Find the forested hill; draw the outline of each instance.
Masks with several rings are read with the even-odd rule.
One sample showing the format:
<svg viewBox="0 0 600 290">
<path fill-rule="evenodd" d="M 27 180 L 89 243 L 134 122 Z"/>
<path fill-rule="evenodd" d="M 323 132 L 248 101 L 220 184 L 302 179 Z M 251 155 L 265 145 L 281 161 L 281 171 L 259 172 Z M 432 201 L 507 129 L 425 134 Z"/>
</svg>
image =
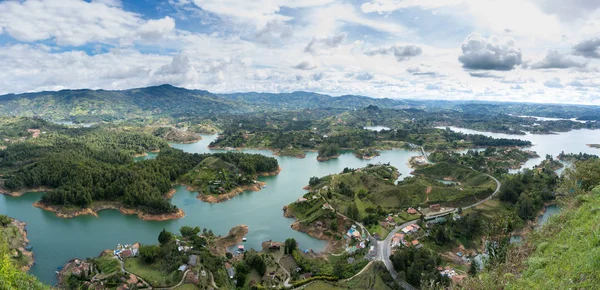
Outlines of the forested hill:
<svg viewBox="0 0 600 290">
<path fill-rule="evenodd" d="M 64 90 L 53 92 L 49 91 L 43 92 L 20 94 L 13 94 L 0 96 L 0 115 L 35 116 L 53 120 L 71 120 L 79 122 L 88 122 L 111 121 L 117 119 L 129 119 L 140 118 L 144 119 L 166 117 L 203 116 L 219 113 L 232 113 L 250 111 L 248 107 L 242 104 L 236 103 L 208 92 L 199 90 L 189 90 L 168 85 L 162 85 L 153 87 L 117 91 L 99 90 Z"/>
<path fill-rule="evenodd" d="M 475 122 L 499 116 L 501 120 L 512 119 L 510 127 L 514 127 L 514 123 L 519 124 L 527 120 L 506 115 L 524 115 L 561 118 L 578 118 L 588 120 L 594 120 L 599 116 L 600 108 L 596 106 L 585 106 L 553 104 L 538 104 L 468 101 L 411 100 L 401 95 L 391 95 L 387 98 L 374 98 L 366 96 L 350 95 L 336 96 L 300 91 L 289 93 L 264 93 L 252 92 L 225 94 L 217 94 L 202 90 L 190 90 L 169 85 L 160 85 L 151 87 L 122 90 L 91 90 L 87 89 L 52 91 L 18 94 L 0 95 L 0 115 L 23 116 L 38 116 L 48 120 L 82 122 L 94 122 L 120 120 L 138 120 L 147 122 L 167 118 L 179 120 L 209 118 L 218 115 L 226 115 L 257 112 L 301 111 L 319 109 L 328 109 L 357 110 L 371 106 L 386 109 L 401 109 L 427 111 L 435 115 L 441 112 L 458 114 L 467 117 L 469 124 Z M 533 119 L 526 122 L 532 123 Z"/>
<path fill-rule="evenodd" d="M 147 121 L 164 117 L 178 118 L 195 117 L 208 117 L 220 114 L 233 114 L 257 111 L 270 111 L 293 110 L 321 108 L 341 108 L 345 109 L 360 108 L 370 105 L 376 105 L 382 107 L 394 107 L 403 103 L 389 99 L 378 99 L 361 96 L 351 96 L 333 97 L 314 93 L 300 92 L 285 94 L 245 93 L 225 95 L 218 95 L 202 90 L 190 90 L 169 85 L 125 90 L 91 90 L 87 89 L 75 90 L 48 91 L 22 94 L 12 94 L 0 96 L 0 115 L 27 116 L 37 116 L 47 119 L 58 121 L 92 122 L 109 121 L 124 119 L 142 119 Z"/>
<path fill-rule="evenodd" d="M 386 108 L 391 108 L 405 106 L 406 102 L 403 100 L 395 100 L 387 98 L 375 98 L 353 95 L 345 95 L 337 97 L 310 92 L 298 91 L 290 93 L 259 93 L 253 92 L 245 93 L 219 94 L 224 98 L 251 105 L 261 108 L 268 108 L 272 110 L 296 110 L 324 108 L 360 109 L 371 105 Z"/>
</svg>

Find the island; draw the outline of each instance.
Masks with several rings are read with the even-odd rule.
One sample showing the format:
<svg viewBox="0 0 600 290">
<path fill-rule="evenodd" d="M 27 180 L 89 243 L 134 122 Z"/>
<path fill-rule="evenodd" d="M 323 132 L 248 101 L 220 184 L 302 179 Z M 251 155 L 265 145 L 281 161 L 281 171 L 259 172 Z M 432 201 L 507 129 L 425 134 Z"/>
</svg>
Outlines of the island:
<svg viewBox="0 0 600 290">
<path fill-rule="evenodd" d="M 259 190 L 265 184 L 255 180 L 260 175 L 273 175 L 281 171 L 276 159 L 260 155 L 231 152 L 210 154 L 192 154 L 170 147 L 164 139 L 148 134 L 110 128 L 93 127 L 89 128 L 70 128 L 49 124 L 43 134 L 35 138 L 28 138 L 12 144 L 0 152 L 0 185 L 3 193 L 16 196 L 33 191 L 44 191 L 41 199 L 35 203 L 36 207 L 55 212 L 57 216 L 67 218 L 85 214 L 97 215 L 98 210 L 116 209 L 125 214 L 135 214 L 144 220 L 165 220 L 182 218 L 185 214 L 182 210 L 171 204 L 169 199 L 174 193 L 173 184 L 185 184 L 193 187 L 210 201 L 227 199 L 247 189 Z M 134 162 L 132 156 L 153 150 L 160 151 L 155 159 Z M 41 119 L 37 123 L 45 126 Z M 14 127 L 21 123 L 14 121 Z M 27 118 L 20 121 L 27 122 Z"/>
</svg>

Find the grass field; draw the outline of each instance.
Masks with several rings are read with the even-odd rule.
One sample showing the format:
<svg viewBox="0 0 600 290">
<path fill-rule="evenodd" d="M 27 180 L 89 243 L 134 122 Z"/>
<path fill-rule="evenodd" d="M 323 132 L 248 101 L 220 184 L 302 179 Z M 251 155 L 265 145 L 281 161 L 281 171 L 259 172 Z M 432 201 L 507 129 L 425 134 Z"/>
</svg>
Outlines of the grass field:
<svg viewBox="0 0 600 290">
<path fill-rule="evenodd" d="M 380 273 L 378 269 L 374 266 L 371 266 L 367 271 L 349 281 L 339 280 L 341 281 L 335 282 L 317 281 L 307 286 L 305 290 L 326 290 L 333 289 L 331 290 L 352 289 L 367 289 L 388 290 L 390 289 L 383 280 L 380 275 L 382 274 L 386 274 L 388 273 Z"/>
<path fill-rule="evenodd" d="M 115 272 L 119 270 L 120 270 L 120 264 L 118 260 L 112 257 L 107 256 L 98 257 L 95 261 L 98 267 L 101 272 L 107 274 Z"/>
<path fill-rule="evenodd" d="M 181 284 L 181 285 L 173 289 L 178 290 L 195 290 L 199 289 L 198 287 L 192 284 Z"/>
<path fill-rule="evenodd" d="M 182 273 L 177 271 L 173 273 L 165 273 L 159 270 L 156 265 L 148 265 L 143 262 L 140 258 L 126 258 L 125 261 L 125 269 L 130 272 L 135 274 L 141 277 L 146 281 L 151 284 L 155 287 L 162 287 L 171 286 L 177 284 L 181 278 Z"/>
</svg>

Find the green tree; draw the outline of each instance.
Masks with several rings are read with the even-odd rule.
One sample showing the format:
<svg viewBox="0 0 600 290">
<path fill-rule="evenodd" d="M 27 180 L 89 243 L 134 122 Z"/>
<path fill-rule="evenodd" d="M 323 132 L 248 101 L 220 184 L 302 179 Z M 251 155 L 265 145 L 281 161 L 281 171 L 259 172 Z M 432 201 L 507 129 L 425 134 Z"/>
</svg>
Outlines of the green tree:
<svg viewBox="0 0 600 290">
<path fill-rule="evenodd" d="M 161 245 L 163 245 L 169 242 L 172 238 L 172 233 L 171 233 L 167 231 L 163 227 L 163 229 L 160 233 L 158 237 L 158 240 Z"/>
<path fill-rule="evenodd" d="M 0 215 L 0 224 L 3 228 L 4 227 L 11 223 L 11 218 L 5 215 Z"/>
<path fill-rule="evenodd" d="M 197 235 L 201 231 L 199 227 L 198 226 L 191 228 L 193 227 L 187 226 L 182 226 L 180 229 L 180 231 L 181 235 L 185 238 L 190 238 Z"/>
<path fill-rule="evenodd" d="M 292 254 L 297 247 L 297 243 L 295 239 L 293 238 L 287 238 L 284 244 L 284 253 L 287 254 Z"/>
<path fill-rule="evenodd" d="M 140 246 L 139 251 L 140 256 L 145 263 L 150 264 L 154 263 L 161 253 L 161 248 L 157 245 L 144 245 Z"/>
<path fill-rule="evenodd" d="M 469 275 L 474 276 L 477 274 L 478 270 L 478 264 L 476 260 L 472 260 L 472 261 L 469 268 L 468 273 Z"/>
</svg>

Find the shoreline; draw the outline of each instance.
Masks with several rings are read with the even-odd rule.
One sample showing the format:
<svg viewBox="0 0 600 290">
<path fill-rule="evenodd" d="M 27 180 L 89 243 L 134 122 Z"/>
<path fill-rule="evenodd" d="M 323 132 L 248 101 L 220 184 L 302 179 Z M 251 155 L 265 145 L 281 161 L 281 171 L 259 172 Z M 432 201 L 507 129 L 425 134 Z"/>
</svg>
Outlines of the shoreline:
<svg viewBox="0 0 600 290">
<path fill-rule="evenodd" d="M 342 154 L 338 154 L 334 155 L 325 157 L 317 156 L 317 161 L 321 162 L 325 162 L 330 160 L 339 158 L 341 155 Z"/>
<path fill-rule="evenodd" d="M 187 185 L 187 189 L 190 191 L 198 192 L 196 198 L 204 202 L 211 203 L 218 203 L 223 202 L 229 200 L 238 195 L 246 191 L 252 191 L 257 192 L 261 190 L 267 184 L 266 182 L 256 181 L 256 183 L 249 185 L 245 185 L 239 186 L 233 189 L 226 193 L 217 195 L 201 193 L 193 187 Z"/>
<path fill-rule="evenodd" d="M 174 196 L 177 191 L 175 188 L 170 189 L 165 195 L 165 198 L 170 199 Z"/>
<path fill-rule="evenodd" d="M 117 210 L 126 215 L 137 215 L 140 219 L 148 221 L 163 221 L 183 218 L 186 214 L 182 209 L 178 209 L 177 212 L 168 214 L 151 214 L 145 213 L 138 209 L 131 209 L 123 207 L 119 202 L 105 202 L 101 204 L 92 205 L 92 207 L 70 211 L 65 211 L 63 207 L 43 204 L 39 201 L 35 201 L 32 206 L 48 211 L 53 212 L 58 218 L 73 218 L 82 215 L 92 215 L 99 218 L 98 212 L 104 210 Z"/>
<path fill-rule="evenodd" d="M 258 176 L 273 176 L 277 175 L 282 171 L 282 167 L 280 166 L 278 166 L 278 169 L 274 171 L 270 172 L 266 172 L 258 173 Z"/>
<path fill-rule="evenodd" d="M 23 238 L 23 243 L 17 248 L 24 256 L 28 257 L 27 261 L 28 261 L 26 265 L 21 268 L 20 270 L 24 272 L 28 272 L 30 269 L 35 263 L 35 258 L 33 252 L 31 251 L 26 250 L 27 245 L 28 247 L 29 241 L 27 237 L 26 223 L 13 218 L 12 219 L 11 224 L 15 226 L 17 229 L 19 233 Z"/>
<path fill-rule="evenodd" d="M 0 194 L 3 194 L 8 195 L 14 197 L 19 197 L 27 193 L 32 193 L 49 191 L 51 189 L 44 187 L 37 187 L 39 188 L 25 189 L 24 189 L 16 191 L 9 191 L 5 189 L 1 188 L 0 189 Z"/>
</svg>

